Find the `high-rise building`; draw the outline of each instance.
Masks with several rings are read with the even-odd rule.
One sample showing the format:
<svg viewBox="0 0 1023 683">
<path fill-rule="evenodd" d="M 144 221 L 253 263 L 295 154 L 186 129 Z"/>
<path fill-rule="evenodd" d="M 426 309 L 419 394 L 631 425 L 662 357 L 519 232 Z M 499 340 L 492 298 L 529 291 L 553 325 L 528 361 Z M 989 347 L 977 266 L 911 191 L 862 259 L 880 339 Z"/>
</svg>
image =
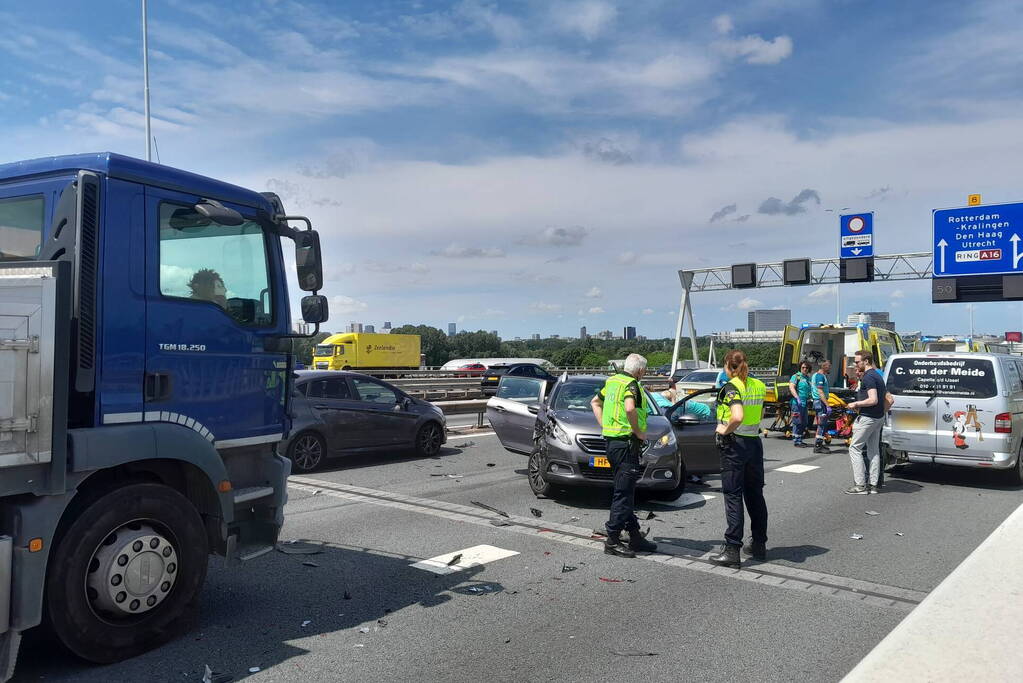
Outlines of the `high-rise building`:
<svg viewBox="0 0 1023 683">
<path fill-rule="evenodd" d="M 382 328 L 381 333 L 389 334 L 393 328 L 390 321 L 385 321 Z"/>
<path fill-rule="evenodd" d="M 448 336 L 453 336 L 455 335 L 457 330 L 456 323 L 452 322 L 448 323 Z"/>
<path fill-rule="evenodd" d="M 531 338 L 533 339 L 531 340 L 539 340 L 541 339 L 541 335 L 538 333 L 534 333 Z"/>
<path fill-rule="evenodd" d="M 497 330 L 491 330 L 490 333 L 494 336 L 500 338 Z"/>
<path fill-rule="evenodd" d="M 885 311 L 875 311 L 871 312 L 859 312 L 848 315 L 846 321 L 847 325 L 865 324 L 893 331 L 895 330 L 895 323 L 890 320 L 890 313 Z"/>
<path fill-rule="evenodd" d="M 580 329 L 579 339 L 584 340 L 588 338 L 587 329 L 584 325 Z"/>
<path fill-rule="evenodd" d="M 634 340 L 636 337 L 636 328 L 633 326 L 625 326 L 623 329 L 623 340 Z"/>
<path fill-rule="evenodd" d="M 748 312 L 748 322 L 747 329 L 752 332 L 765 331 L 774 331 L 783 330 L 786 326 L 791 324 L 791 310 L 787 309 L 775 309 L 773 310 L 756 310 Z"/>
<path fill-rule="evenodd" d="M 597 334 L 597 338 L 605 340 L 610 340 L 614 338 L 613 332 L 609 330 L 603 330 Z"/>
<path fill-rule="evenodd" d="M 375 333 L 375 326 L 371 324 L 368 324 L 364 326 L 364 331 L 367 333 Z"/>
<path fill-rule="evenodd" d="M 350 333 L 361 333 L 364 331 L 362 323 L 356 322 L 350 322 L 345 330 Z"/>
</svg>

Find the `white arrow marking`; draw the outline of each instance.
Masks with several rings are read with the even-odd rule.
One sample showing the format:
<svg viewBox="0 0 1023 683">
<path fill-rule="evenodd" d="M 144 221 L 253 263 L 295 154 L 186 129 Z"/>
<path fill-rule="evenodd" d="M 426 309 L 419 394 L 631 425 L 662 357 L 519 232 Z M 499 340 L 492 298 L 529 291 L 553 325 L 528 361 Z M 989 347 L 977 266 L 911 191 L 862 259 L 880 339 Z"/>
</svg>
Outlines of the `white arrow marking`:
<svg viewBox="0 0 1023 683">
<path fill-rule="evenodd" d="M 945 272 L 945 251 L 948 244 L 943 238 L 937 244 L 941 251 L 940 261 L 941 267 L 941 272 Z"/>
<path fill-rule="evenodd" d="M 1013 245 L 1013 269 L 1017 268 L 1020 260 L 1023 259 L 1023 253 L 1019 253 L 1019 242 L 1021 238 L 1016 234 L 1014 233 L 1010 239 Z"/>
<path fill-rule="evenodd" d="M 862 251 L 862 249 L 858 248 L 851 250 L 852 254 L 858 256 Z"/>
</svg>

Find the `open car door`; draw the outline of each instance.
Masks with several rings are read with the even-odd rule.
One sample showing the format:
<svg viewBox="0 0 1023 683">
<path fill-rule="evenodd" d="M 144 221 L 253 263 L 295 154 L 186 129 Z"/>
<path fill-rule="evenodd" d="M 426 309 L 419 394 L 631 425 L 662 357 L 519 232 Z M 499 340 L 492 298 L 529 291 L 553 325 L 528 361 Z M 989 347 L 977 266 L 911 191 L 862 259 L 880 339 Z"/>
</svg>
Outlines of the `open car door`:
<svg viewBox="0 0 1023 683">
<path fill-rule="evenodd" d="M 716 400 L 718 389 L 710 388 L 690 394 L 665 411 L 678 440 L 680 450 L 687 474 L 703 474 L 720 472 L 721 463 L 715 440 L 716 422 Z M 696 409 L 695 402 L 707 407 L 708 410 Z"/>
<path fill-rule="evenodd" d="M 795 371 L 799 360 L 799 343 L 802 329 L 788 324 L 784 331 L 782 342 L 780 346 L 777 373 L 774 384 L 774 388 L 776 401 L 787 401 L 789 397 L 788 380 Z"/>
<path fill-rule="evenodd" d="M 489 421 L 502 444 L 507 450 L 528 455 L 533 449 L 533 437 L 537 414 L 546 394 L 547 382 L 541 378 L 503 375 L 501 379 L 496 393 L 487 403 L 486 414 Z"/>
</svg>

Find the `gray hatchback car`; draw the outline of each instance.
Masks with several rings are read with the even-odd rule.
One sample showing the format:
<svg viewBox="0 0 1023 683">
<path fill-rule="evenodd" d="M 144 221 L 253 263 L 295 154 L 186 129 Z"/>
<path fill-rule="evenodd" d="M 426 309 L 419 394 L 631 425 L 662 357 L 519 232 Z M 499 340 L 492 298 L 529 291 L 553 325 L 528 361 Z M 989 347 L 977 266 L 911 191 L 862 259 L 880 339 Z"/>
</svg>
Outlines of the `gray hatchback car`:
<svg viewBox="0 0 1023 683">
<path fill-rule="evenodd" d="M 530 489 L 538 496 L 548 496 L 554 487 L 573 486 L 611 487 L 612 471 L 606 457 L 606 445 L 590 406 L 591 399 L 607 377 L 565 375 L 557 383 L 548 398 L 545 381 L 523 377 L 502 377 L 497 393 L 487 404 L 487 416 L 503 446 L 510 451 L 530 455 L 527 470 Z M 719 459 L 713 439 L 714 423 L 686 417 L 670 423 L 649 397 L 648 438 L 642 454 L 643 474 L 636 487 L 660 499 L 675 500 L 683 494 L 686 474 L 719 471 Z"/>
<path fill-rule="evenodd" d="M 289 437 L 278 445 L 278 450 L 290 459 L 296 472 L 309 472 L 322 465 L 327 458 L 363 452 L 412 448 L 421 456 L 435 456 L 446 441 L 446 421 L 443 412 L 431 403 L 408 395 L 382 380 L 355 372 L 314 370 L 297 372 L 291 410 L 293 421 Z"/>
</svg>

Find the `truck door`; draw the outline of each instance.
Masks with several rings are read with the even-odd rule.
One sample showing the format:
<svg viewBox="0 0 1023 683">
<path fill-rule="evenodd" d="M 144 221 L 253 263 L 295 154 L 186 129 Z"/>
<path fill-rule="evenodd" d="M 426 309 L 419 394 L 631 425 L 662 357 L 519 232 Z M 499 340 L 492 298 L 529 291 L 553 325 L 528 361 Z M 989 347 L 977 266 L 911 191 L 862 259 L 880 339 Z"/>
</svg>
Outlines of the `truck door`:
<svg viewBox="0 0 1023 683">
<path fill-rule="evenodd" d="M 282 300 L 283 287 L 275 274 L 283 272 L 277 239 L 264 233 L 251 207 L 223 204 L 240 212 L 246 221 L 236 226 L 221 225 L 200 216 L 193 208 L 201 197 L 147 186 L 146 192 L 147 270 L 146 274 L 147 326 L 144 396 L 146 421 L 175 422 L 193 429 L 221 449 L 280 441 L 285 420 L 286 354 L 263 350 L 266 339 L 280 334 L 282 316 L 287 321 L 286 302 Z"/>
<path fill-rule="evenodd" d="M 776 398 L 780 403 L 789 399 L 788 380 L 795 371 L 798 363 L 799 343 L 802 330 L 792 325 L 786 325 L 784 332 L 782 342 L 780 346 L 777 368 L 778 375 L 775 380 L 775 388 Z"/>
</svg>

